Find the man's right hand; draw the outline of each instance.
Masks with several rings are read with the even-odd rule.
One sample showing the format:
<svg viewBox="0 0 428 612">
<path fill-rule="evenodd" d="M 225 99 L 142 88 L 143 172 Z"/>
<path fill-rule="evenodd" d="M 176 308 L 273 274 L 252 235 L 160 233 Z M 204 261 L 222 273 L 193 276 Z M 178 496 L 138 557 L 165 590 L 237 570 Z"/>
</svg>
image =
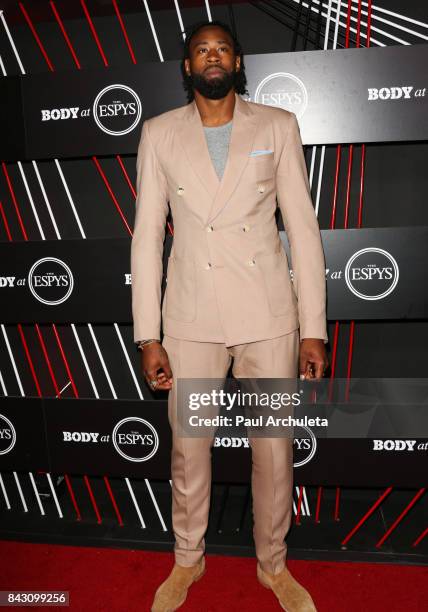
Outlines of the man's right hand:
<svg viewBox="0 0 428 612">
<path fill-rule="evenodd" d="M 168 354 L 160 342 L 152 342 L 145 347 L 141 352 L 141 361 L 143 374 L 148 385 L 152 391 L 161 390 L 168 390 L 172 388 L 173 377 L 169 362 Z M 149 382 L 155 380 L 157 381 L 157 385 L 154 388 Z"/>
</svg>

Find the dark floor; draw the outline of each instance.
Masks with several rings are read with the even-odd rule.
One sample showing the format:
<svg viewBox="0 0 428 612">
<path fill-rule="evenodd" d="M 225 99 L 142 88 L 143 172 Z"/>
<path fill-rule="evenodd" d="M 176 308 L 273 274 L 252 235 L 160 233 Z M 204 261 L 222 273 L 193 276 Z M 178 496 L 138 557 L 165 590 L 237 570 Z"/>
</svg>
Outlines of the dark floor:
<svg viewBox="0 0 428 612">
<path fill-rule="evenodd" d="M 171 550 L 173 541 L 171 526 L 171 491 L 169 482 L 138 480 L 128 481 L 136 498 L 134 503 L 125 479 L 108 479 L 123 525 L 121 526 L 103 478 L 90 477 L 89 481 L 100 516 L 99 523 L 86 484 L 81 476 L 69 477 L 81 517 L 79 521 L 69 492 L 62 477 L 55 478 L 55 489 L 63 517 L 61 519 L 45 475 L 37 475 L 35 482 L 45 514 L 41 514 L 28 473 L 17 474 L 28 512 L 25 512 L 15 477 L 10 473 L 3 473 L 3 482 L 11 508 L 7 509 L 4 496 L 0 489 L 0 539 L 156 550 Z M 337 492 L 335 488 L 323 488 L 318 523 L 315 519 L 318 488 L 305 487 L 298 524 L 294 511 L 292 525 L 287 539 L 289 558 L 304 559 L 371 561 L 412 564 L 428 564 L 428 535 L 416 546 L 411 545 L 428 526 L 427 498 L 422 495 L 380 547 L 376 547 L 377 543 L 415 497 L 418 491 L 393 489 L 344 547 L 341 542 L 386 489 L 362 489 L 340 488 L 338 519 L 334 518 Z M 214 484 L 207 537 L 207 552 L 229 555 L 254 555 L 250 490 L 247 486 Z M 298 494 L 296 490 L 294 498 L 296 511 Z M 139 518 L 135 502 L 141 514 Z"/>
</svg>

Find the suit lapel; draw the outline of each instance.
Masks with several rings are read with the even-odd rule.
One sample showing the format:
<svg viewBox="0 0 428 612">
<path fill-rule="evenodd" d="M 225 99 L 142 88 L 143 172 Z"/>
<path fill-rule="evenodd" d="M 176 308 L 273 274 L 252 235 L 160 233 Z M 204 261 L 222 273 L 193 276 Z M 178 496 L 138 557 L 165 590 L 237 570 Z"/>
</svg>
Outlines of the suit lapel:
<svg viewBox="0 0 428 612">
<path fill-rule="evenodd" d="M 235 103 L 229 148 L 229 152 L 222 180 L 220 181 L 211 160 L 201 118 L 195 102 L 190 103 L 185 109 L 184 119 L 179 128 L 179 135 L 181 144 L 192 167 L 198 176 L 207 193 L 207 200 L 202 215 L 206 223 L 212 220 L 224 208 L 237 185 L 245 166 L 248 161 L 258 122 L 257 116 L 252 113 L 250 106 L 235 93 Z"/>
<path fill-rule="evenodd" d="M 208 211 L 218 189 L 220 182 L 211 160 L 200 115 L 195 102 L 194 101 L 185 108 L 184 120 L 181 123 L 179 130 L 180 143 L 186 154 L 189 162 L 207 192 L 207 204 L 206 211 Z"/>
<path fill-rule="evenodd" d="M 235 93 L 235 103 L 232 128 L 229 146 L 229 151 L 227 161 L 222 179 L 213 199 L 209 213 L 206 220 L 207 223 L 211 222 L 223 209 L 227 204 L 239 182 L 243 171 L 248 162 L 259 119 L 256 115 L 252 113 L 249 105 Z"/>
</svg>

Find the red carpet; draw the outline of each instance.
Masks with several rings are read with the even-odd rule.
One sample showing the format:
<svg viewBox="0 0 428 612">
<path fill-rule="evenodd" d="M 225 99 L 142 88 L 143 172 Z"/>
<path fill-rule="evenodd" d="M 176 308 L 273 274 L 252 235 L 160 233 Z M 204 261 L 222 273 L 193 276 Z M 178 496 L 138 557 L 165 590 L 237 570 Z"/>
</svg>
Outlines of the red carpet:
<svg viewBox="0 0 428 612">
<path fill-rule="evenodd" d="M 154 591 L 167 575 L 173 563 L 173 553 L 165 553 L 8 542 L 0 542 L 0 590 L 68 590 L 70 594 L 70 610 L 93 612 L 100 610 L 123 612 L 149 612 Z M 428 610 L 428 567 L 356 563 L 294 561 L 290 560 L 288 566 L 298 580 L 306 586 L 312 595 L 319 612 L 411 612 Z M 255 578 L 255 559 L 207 555 L 207 574 L 192 587 L 187 600 L 180 610 L 184 612 L 226 612 L 242 610 L 249 612 L 265 612 L 281 610 L 273 593 L 260 585 Z"/>
</svg>

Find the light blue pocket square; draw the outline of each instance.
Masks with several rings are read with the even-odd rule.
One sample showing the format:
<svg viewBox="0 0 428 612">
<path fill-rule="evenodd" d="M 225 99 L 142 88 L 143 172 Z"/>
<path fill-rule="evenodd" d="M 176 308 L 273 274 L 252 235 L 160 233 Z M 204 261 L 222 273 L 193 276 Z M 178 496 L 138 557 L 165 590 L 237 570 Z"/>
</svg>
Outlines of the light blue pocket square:
<svg viewBox="0 0 428 612">
<path fill-rule="evenodd" d="M 267 149 L 268 150 L 260 149 L 259 150 L 255 150 L 250 152 L 250 156 L 252 157 L 264 155 L 268 154 L 273 153 L 273 150 Z"/>
</svg>

